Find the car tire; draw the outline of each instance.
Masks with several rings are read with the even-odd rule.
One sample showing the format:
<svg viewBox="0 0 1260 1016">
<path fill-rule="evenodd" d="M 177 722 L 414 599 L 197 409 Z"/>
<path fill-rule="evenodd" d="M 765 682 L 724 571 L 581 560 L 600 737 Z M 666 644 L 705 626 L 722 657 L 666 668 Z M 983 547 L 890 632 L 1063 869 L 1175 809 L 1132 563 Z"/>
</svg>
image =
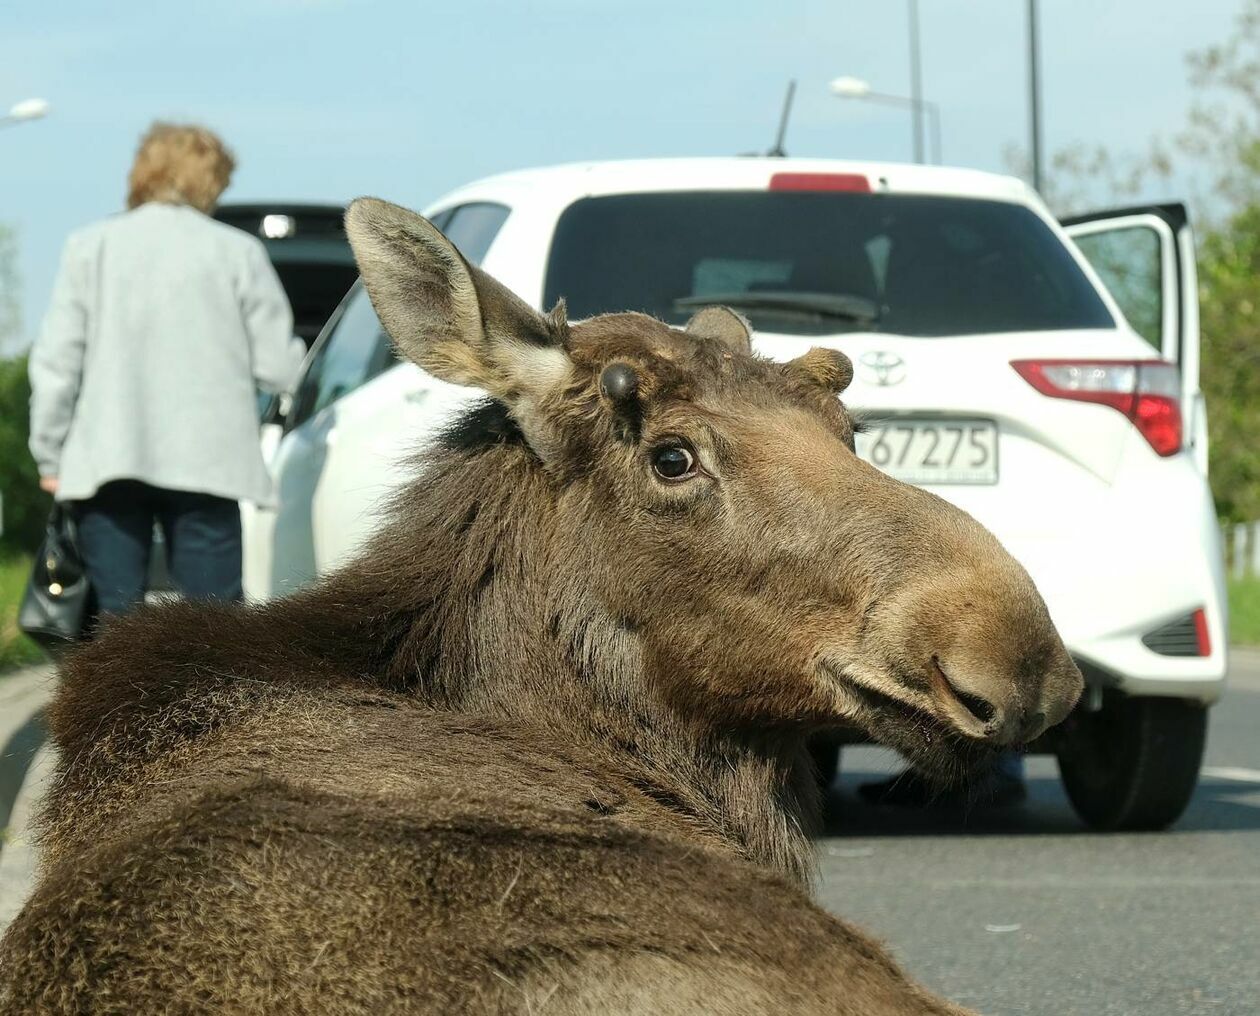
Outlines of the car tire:
<svg viewBox="0 0 1260 1016">
<path fill-rule="evenodd" d="M 1093 829 L 1108 831 L 1165 829 L 1179 818 L 1187 806 L 1197 783 L 1206 737 L 1206 708 L 1199 704 L 1171 698 L 1133 697 L 1107 692 L 1101 710 L 1076 712 L 1067 722 L 1057 756 L 1064 787 L 1078 816 Z"/>
</svg>

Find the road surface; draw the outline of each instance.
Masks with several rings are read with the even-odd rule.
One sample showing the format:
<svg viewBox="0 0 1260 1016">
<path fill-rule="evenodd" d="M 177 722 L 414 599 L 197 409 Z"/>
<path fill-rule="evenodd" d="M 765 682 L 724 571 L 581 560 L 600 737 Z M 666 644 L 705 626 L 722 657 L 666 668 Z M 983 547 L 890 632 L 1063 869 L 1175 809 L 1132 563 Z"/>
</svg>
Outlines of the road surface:
<svg viewBox="0 0 1260 1016">
<path fill-rule="evenodd" d="M 1211 711 L 1205 773 L 1187 813 L 1171 831 L 1149 834 L 1086 833 L 1072 814 L 1051 758 L 1030 760 L 1030 802 L 1007 816 L 980 821 L 865 807 L 855 793 L 857 784 L 900 768 L 894 756 L 874 748 L 847 749 L 827 835 L 820 843 L 819 899 L 828 909 L 880 935 L 914 976 L 950 998 L 993 1016 L 1172 1016 L 1176 1014 L 1260 1014 L 1260 655 L 1236 652 L 1227 696 Z"/>
</svg>

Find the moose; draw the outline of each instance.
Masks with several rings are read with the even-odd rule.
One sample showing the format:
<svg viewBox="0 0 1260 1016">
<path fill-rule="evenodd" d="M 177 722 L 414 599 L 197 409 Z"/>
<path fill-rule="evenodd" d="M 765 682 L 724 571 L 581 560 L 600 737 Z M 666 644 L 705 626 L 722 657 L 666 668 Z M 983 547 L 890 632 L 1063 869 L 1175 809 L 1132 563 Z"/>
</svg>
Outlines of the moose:
<svg viewBox="0 0 1260 1016">
<path fill-rule="evenodd" d="M 261 605 L 163 604 L 117 620 L 65 662 L 49 722 L 60 756 L 42 822 L 44 857 L 39 886 L 0 944 L 0 1011 L 7 1013 L 267 1012 L 312 1013 L 961 1013 L 908 980 L 879 944 L 811 903 L 809 825 L 817 804 L 806 739 L 829 726 L 857 726 L 944 780 L 1065 718 L 1083 685 L 1029 576 L 974 519 L 930 493 L 892 480 L 854 455 L 854 419 L 839 398 L 853 374 L 845 356 L 820 347 L 786 364 L 753 355 L 745 320 L 725 308 L 705 308 L 681 329 L 633 312 L 568 323 L 562 305 L 542 315 L 470 263 L 422 216 L 367 197 L 349 207 L 346 227 L 374 306 L 401 353 L 443 380 L 483 388 L 491 397 L 450 425 L 361 557 L 307 589 Z"/>
</svg>

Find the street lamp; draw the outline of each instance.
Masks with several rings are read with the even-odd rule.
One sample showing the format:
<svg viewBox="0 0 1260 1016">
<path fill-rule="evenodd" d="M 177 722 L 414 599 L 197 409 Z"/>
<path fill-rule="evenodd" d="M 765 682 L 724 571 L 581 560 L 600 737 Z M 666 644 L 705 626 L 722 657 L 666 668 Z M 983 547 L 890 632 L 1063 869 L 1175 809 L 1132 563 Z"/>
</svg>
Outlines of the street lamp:
<svg viewBox="0 0 1260 1016">
<path fill-rule="evenodd" d="M 932 134 L 933 162 L 941 165 L 941 131 L 939 107 L 934 102 L 876 92 L 866 80 L 850 76 L 842 76 L 833 80 L 830 85 L 832 94 L 842 98 L 865 100 L 895 105 L 930 114 L 932 125 Z M 912 122 L 912 131 L 915 141 L 916 161 L 923 161 L 918 149 L 918 139 L 917 125 Z"/>
<path fill-rule="evenodd" d="M 42 98 L 30 98 L 14 104 L 5 116 L 0 116 L 0 126 L 12 126 L 23 122 L 42 118 L 49 112 L 50 104 Z"/>
<path fill-rule="evenodd" d="M 1042 123 L 1040 85 L 1038 26 L 1038 10 L 1036 0 L 1028 0 L 1028 8 L 1027 19 L 1028 23 L 1030 132 L 1031 143 L 1030 158 L 1033 189 L 1040 192 L 1042 187 Z"/>
</svg>

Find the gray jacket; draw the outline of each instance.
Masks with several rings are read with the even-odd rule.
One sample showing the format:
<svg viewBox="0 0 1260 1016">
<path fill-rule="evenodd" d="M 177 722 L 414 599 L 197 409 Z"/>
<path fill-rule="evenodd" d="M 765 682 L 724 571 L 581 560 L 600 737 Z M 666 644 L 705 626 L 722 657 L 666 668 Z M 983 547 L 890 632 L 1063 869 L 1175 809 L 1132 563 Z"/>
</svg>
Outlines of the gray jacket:
<svg viewBox="0 0 1260 1016">
<path fill-rule="evenodd" d="M 42 475 L 60 477 L 60 500 L 86 499 L 109 480 L 130 478 L 161 487 L 269 503 L 272 488 L 260 451 L 255 384 L 271 391 L 285 391 L 294 381 L 301 354 L 287 298 L 261 241 L 189 207 L 151 202 L 75 232 L 67 240 L 49 309 L 31 354 L 31 451 Z"/>
</svg>

